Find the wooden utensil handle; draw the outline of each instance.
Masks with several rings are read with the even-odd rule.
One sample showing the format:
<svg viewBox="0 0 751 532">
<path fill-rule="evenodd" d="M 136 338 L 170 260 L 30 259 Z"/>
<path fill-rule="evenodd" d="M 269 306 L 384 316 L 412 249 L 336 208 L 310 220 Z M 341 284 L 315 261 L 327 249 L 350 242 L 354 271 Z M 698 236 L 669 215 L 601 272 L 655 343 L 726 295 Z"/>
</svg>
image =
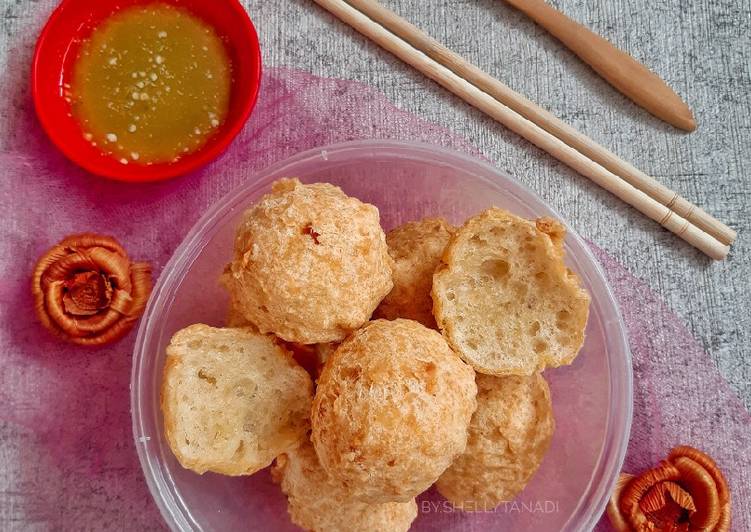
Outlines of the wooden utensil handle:
<svg viewBox="0 0 751 532">
<path fill-rule="evenodd" d="M 508 4 L 520 10 L 553 35 L 613 86 L 636 103 L 657 117 L 683 130 L 692 131 L 696 128 L 696 123 L 689 107 L 662 79 L 628 54 L 617 48 L 611 43 L 565 15 L 542 0 L 506 0 Z"/>
</svg>

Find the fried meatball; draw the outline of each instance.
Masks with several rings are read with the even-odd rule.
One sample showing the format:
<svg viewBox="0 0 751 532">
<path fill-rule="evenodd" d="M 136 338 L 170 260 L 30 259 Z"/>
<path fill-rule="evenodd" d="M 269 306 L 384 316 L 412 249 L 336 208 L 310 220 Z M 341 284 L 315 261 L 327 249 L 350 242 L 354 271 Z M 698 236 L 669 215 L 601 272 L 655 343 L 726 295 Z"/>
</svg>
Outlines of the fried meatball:
<svg viewBox="0 0 751 532">
<path fill-rule="evenodd" d="M 453 353 L 439 333 L 411 320 L 398 319 L 393 321 L 379 320 L 371 322 L 343 342 L 328 360 L 319 379 L 312 410 L 312 439 L 323 468 L 356 499 L 371 503 L 395 501 L 406 502 L 429 487 L 465 448 L 470 419 L 476 407 L 474 370 Z"/>
<path fill-rule="evenodd" d="M 389 255 L 377 208 L 345 195 L 337 186 L 321 183 L 305 185 L 296 179 L 281 179 L 272 185 L 272 191 L 246 212 L 236 236 L 233 260 L 221 279 L 237 303 L 240 314 L 264 333 L 273 333 L 285 340 L 307 344 L 339 341 L 366 322 L 380 301 L 392 288 L 392 260 Z"/>
<path fill-rule="evenodd" d="M 303 529 L 319 532 L 348 532 L 352 531 L 373 532 L 406 532 L 417 515 L 417 506 L 414 499 L 407 502 L 392 502 L 377 504 L 364 503 L 353 499 L 346 488 L 331 479 L 321 467 L 313 446 L 308 440 L 295 449 L 279 456 L 272 468 L 272 475 L 275 481 L 279 483 L 288 500 L 288 512 L 292 521 Z"/>
<path fill-rule="evenodd" d="M 511 501 L 521 492 L 540 465 L 550 445 L 554 430 L 554 421 L 549 387 L 542 375 L 497 377 L 477 373 L 478 393 L 477 397 L 478 407 L 471 421 L 468 443 L 464 452 L 439 479 L 436 485 L 440 493 L 457 507 L 469 511 L 490 511 L 503 501 Z"/>
<path fill-rule="evenodd" d="M 422 220 L 404 224 L 387 233 L 386 238 L 390 254 L 395 263 L 393 279 L 394 286 L 376 310 L 374 317 L 387 319 L 404 318 L 415 320 L 430 328 L 438 329 L 432 312 L 433 304 L 431 293 L 434 272 L 440 263 L 444 251 L 455 229 L 442 218 L 426 218 Z"/>
</svg>

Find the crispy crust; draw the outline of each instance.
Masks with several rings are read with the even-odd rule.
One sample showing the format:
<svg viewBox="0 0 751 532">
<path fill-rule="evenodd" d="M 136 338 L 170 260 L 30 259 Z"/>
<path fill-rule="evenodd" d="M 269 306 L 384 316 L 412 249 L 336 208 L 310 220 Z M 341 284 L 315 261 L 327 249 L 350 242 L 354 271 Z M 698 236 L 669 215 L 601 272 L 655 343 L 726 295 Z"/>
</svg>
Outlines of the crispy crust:
<svg viewBox="0 0 751 532">
<path fill-rule="evenodd" d="M 230 295 L 225 321 L 226 327 L 234 328 L 243 327 L 254 327 L 245 317 L 242 312 L 237 295 L 233 291 Z M 228 276 L 229 264 L 224 273 L 220 279 L 220 283 L 225 286 L 227 286 L 229 282 Z"/>
<path fill-rule="evenodd" d="M 389 252 L 395 264 L 393 278 L 394 286 L 375 311 L 374 318 L 383 318 L 388 319 L 403 318 L 415 320 L 430 328 L 438 329 L 432 312 L 433 302 L 431 296 L 433 277 L 436 267 L 441 263 L 441 258 L 455 228 L 441 218 L 426 218 L 419 221 L 409 222 L 390 231 L 386 236 Z"/>
<path fill-rule="evenodd" d="M 395 501 L 406 502 L 428 488 L 465 448 L 469 422 L 476 407 L 474 371 L 453 353 L 439 333 L 410 320 L 398 319 L 393 321 L 379 320 L 371 322 L 343 342 L 327 362 L 319 380 L 312 411 L 312 440 L 323 467 L 332 478 L 347 488 L 353 498 L 370 503 Z"/>
<path fill-rule="evenodd" d="M 298 447 L 278 457 L 272 469 L 272 476 L 281 486 L 288 499 L 288 511 L 292 522 L 306 530 L 333 532 L 361 531 L 366 532 L 406 532 L 417 515 L 417 506 L 414 499 L 407 502 L 391 502 L 379 504 L 368 504 L 353 499 L 346 488 L 333 481 L 320 465 L 312 444 L 307 439 Z"/>
<path fill-rule="evenodd" d="M 389 256 L 377 208 L 345 195 L 338 187 L 323 183 L 304 185 L 296 179 L 282 179 L 273 184 L 272 191 L 246 212 L 237 233 L 233 260 L 222 279 L 237 303 L 241 315 L 264 333 L 271 332 L 288 341 L 308 344 L 341 341 L 347 334 L 367 321 L 382 298 L 391 290 L 393 262 Z"/>
<path fill-rule="evenodd" d="M 540 465 L 550 445 L 554 429 L 554 421 L 549 387 L 542 375 L 497 377 L 477 374 L 478 396 L 478 407 L 472 419 L 467 447 L 465 451 L 438 480 L 436 485 L 440 493 L 457 507 L 467 511 L 490 511 L 503 501 L 511 501 L 521 492 Z"/>
</svg>

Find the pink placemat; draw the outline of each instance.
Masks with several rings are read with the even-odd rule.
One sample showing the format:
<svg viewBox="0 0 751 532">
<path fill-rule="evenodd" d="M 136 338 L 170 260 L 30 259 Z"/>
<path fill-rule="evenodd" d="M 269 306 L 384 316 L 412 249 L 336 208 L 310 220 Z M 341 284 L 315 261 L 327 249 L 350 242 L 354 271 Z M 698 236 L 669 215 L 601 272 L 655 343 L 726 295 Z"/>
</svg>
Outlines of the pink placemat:
<svg viewBox="0 0 751 532">
<path fill-rule="evenodd" d="M 26 103 L 12 119 L 10 149 L 0 154 L 0 207 L 4 217 L 0 248 L 0 405 L 0 431 L 4 452 L 3 514 L 11 526 L 62 529 L 158 529 L 164 526 L 143 480 L 131 435 L 128 389 L 134 333 L 112 346 L 95 350 L 68 347 L 51 338 L 34 320 L 28 278 L 37 256 L 69 232 L 94 231 L 113 234 L 124 244 L 133 258 L 152 262 L 156 276 L 188 230 L 210 204 L 266 166 L 299 151 L 324 144 L 362 138 L 382 138 L 427 141 L 482 157 L 470 144 L 447 131 L 396 108 L 374 89 L 356 82 L 319 78 L 296 70 L 267 69 L 258 106 L 245 130 L 224 156 L 200 172 L 161 184 L 132 186 L 106 181 L 90 176 L 65 160 L 46 140 Z M 610 256 L 593 245 L 620 302 L 627 326 L 634 360 L 635 384 L 634 424 L 625 469 L 637 472 L 658 461 L 673 445 L 687 443 L 704 449 L 717 460 L 729 477 L 734 501 L 734 530 L 751 530 L 751 428 L 751 416 L 719 374 L 713 362 L 681 322 L 644 283 L 633 277 Z"/>
</svg>

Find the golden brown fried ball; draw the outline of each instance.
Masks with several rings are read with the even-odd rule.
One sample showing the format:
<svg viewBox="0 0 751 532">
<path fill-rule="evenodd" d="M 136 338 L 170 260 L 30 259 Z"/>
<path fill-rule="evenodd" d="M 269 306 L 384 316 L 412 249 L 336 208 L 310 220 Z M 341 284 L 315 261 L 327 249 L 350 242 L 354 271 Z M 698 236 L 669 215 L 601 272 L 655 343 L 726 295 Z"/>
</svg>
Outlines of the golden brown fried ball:
<svg viewBox="0 0 751 532">
<path fill-rule="evenodd" d="M 345 340 L 328 360 L 319 379 L 312 410 L 312 439 L 323 468 L 355 498 L 364 502 L 408 501 L 429 487 L 465 448 L 469 422 L 476 407 L 474 371 L 453 353 L 439 333 L 411 320 L 374 320 Z"/>
<path fill-rule="evenodd" d="M 307 440 L 297 448 L 277 457 L 272 473 L 274 480 L 279 483 L 288 500 L 288 511 L 292 522 L 304 529 L 319 532 L 348 532 L 352 531 L 373 532 L 392 532 L 407 531 L 417 514 L 417 507 L 414 499 L 407 502 L 392 502 L 377 504 L 364 503 L 353 499 L 346 488 L 337 482 L 332 481 L 328 474 L 321 467 L 312 444 Z"/>
<path fill-rule="evenodd" d="M 374 317 L 389 319 L 404 318 L 418 321 L 427 327 L 438 329 L 432 312 L 433 304 L 431 293 L 434 272 L 441 262 L 441 258 L 455 228 L 441 218 L 426 218 L 419 221 L 409 222 L 390 231 L 386 236 L 389 252 L 394 262 L 393 288 L 376 310 Z"/>
<path fill-rule="evenodd" d="M 223 282 L 238 303 L 240 313 L 263 333 L 273 332 L 284 340 L 308 344 L 343 340 L 346 335 L 366 322 L 382 298 L 390 291 L 393 262 L 389 256 L 377 208 L 345 195 L 337 186 L 321 183 L 303 185 L 298 179 L 281 179 L 272 185 L 272 191 L 246 212 L 236 235 L 234 258 L 223 277 Z"/>
<path fill-rule="evenodd" d="M 436 485 L 440 493 L 457 507 L 469 511 L 489 511 L 504 501 L 511 501 L 521 492 L 540 465 L 550 445 L 554 429 L 554 421 L 548 384 L 541 375 L 494 377 L 478 373 L 476 378 L 478 389 L 478 408 L 472 418 L 468 443 L 464 452 L 439 479 Z"/>
</svg>

